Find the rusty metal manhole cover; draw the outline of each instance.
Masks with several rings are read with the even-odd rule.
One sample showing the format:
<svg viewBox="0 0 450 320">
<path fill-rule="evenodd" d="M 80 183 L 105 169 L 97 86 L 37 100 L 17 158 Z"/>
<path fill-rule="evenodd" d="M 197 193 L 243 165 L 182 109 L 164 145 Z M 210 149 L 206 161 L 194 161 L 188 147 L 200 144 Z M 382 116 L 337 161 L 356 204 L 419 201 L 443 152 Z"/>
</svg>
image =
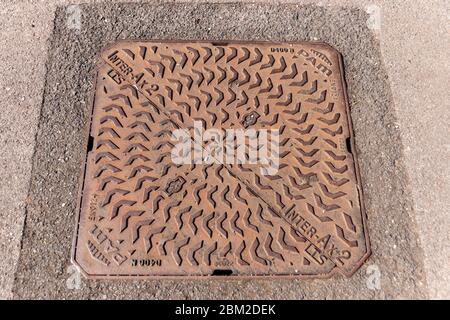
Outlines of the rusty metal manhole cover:
<svg viewBox="0 0 450 320">
<path fill-rule="evenodd" d="M 98 69 L 91 126 L 91 148 L 87 155 L 73 255 L 73 259 L 89 277 L 192 276 L 228 275 L 233 276 L 328 276 L 338 271 L 348 276 L 355 272 L 370 253 L 359 179 L 350 140 L 352 133 L 339 53 L 327 45 L 315 43 L 237 43 L 124 41 L 114 44 L 102 52 Z M 266 162 L 257 159 L 263 150 L 272 157 Z M 176 161 L 176 155 L 190 161 Z"/>
</svg>

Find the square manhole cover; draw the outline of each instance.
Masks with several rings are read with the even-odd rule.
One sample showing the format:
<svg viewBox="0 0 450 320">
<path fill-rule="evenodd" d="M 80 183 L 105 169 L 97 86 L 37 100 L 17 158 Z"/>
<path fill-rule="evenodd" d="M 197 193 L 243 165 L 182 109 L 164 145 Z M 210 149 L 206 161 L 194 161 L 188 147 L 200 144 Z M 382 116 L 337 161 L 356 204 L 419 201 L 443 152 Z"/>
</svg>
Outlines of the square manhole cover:
<svg viewBox="0 0 450 320">
<path fill-rule="evenodd" d="M 284 276 L 325 277 L 338 271 L 346 275 L 354 273 L 370 253 L 359 179 L 350 140 L 352 133 L 339 53 L 327 45 L 315 43 L 239 43 L 125 41 L 116 43 L 102 52 L 98 69 L 88 151 L 72 260 L 90 277 L 187 277 L 219 275 L 242 276 Z"/>
</svg>

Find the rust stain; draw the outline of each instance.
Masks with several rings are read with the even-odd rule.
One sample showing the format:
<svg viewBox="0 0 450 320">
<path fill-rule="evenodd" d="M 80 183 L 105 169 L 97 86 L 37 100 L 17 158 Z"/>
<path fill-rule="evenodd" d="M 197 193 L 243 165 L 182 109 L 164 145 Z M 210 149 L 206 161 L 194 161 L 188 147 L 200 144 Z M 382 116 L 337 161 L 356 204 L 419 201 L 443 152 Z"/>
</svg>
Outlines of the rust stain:
<svg viewBox="0 0 450 320">
<path fill-rule="evenodd" d="M 88 277 L 197 277 L 224 275 L 229 277 L 282 276 L 309 277 L 327 277 L 337 272 L 348 276 L 354 273 L 369 256 L 370 250 L 357 166 L 351 148 L 352 131 L 343 78 L 342 65 L 339 53 L 329 46 L 318 43 L 241 43 L 121 41 L 103 50 L 98 69 L 90 135 L 93 139 L 93 148 L 87 153 L 85 173 L 72 259 Z M 202 124 L 202 130 L 215 129 L 256 130 L 271 129 L 279 135 L 279 166 L 275 174 L 265 176 L 263 164 L 207 163 L 175 164 L 170 155 L 177 142 L 172 137 L 173 130 L 182 129 L 195 136 L 195 120 Z M 207 153 L 205 145 L 196 146 L 203 150 L 202 157 L 214 159 L 215 154 Z"/>
</svg>

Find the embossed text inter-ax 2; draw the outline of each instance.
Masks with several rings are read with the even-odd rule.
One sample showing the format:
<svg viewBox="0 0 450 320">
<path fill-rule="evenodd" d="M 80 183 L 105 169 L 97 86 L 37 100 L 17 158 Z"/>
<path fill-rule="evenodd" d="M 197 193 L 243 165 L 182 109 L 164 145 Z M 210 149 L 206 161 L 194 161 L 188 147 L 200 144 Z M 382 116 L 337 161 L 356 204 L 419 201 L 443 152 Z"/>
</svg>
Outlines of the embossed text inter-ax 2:
<svg viewBox="0 0 450 320">
<path fill-rule="evenodd" d="M 72 258 L 88 277 L 205 277 L 216 275 L 235 277 L 295 276 L 300 277 L 327 277 L 337 272 L 349 276 L 357 270 L 370 254 L 370 250 L 358 168 L 352 146 L 352 129 L 344 84 L 341 58 L 336 50 L 322 43 L 272 43 L 121 41 L 110 46 L 101 53 L 96 82 L 90 131 L 93 148 L 87 152 Z M 203 130 L 216 129 L 255 130 L 272 129 L 279 133 L 278 170 L 274 175 L 263 174 L 262 165 L 246 163 L 175 163 L 171 156 L 175 143 L 171 134 L 179 128 L 193 133 L 196 122 L 200 122 Z"/>
</svg>

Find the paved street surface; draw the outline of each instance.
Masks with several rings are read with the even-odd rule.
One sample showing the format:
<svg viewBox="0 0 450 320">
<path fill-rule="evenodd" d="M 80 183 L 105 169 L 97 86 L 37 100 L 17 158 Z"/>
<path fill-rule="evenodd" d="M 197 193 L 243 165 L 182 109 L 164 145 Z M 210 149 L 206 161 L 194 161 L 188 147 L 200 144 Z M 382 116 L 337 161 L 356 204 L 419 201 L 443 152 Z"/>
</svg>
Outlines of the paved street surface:
<svg viewBox="0 0 450 320">
<path fill-rule="evenodd" d="M 67 7 L 76 1 L 1 1 L 0 72 L 0 88 L 3 98 L 3 111 L 0 115 L 0 167 L 2 179 L 0 196 L 0 298 L 147 298 L 151 299 L 190 298 L 281 298 L 303 299 L 318 298 L 450 298 L 450 287 L 449 158 L 450 154 L 448 85 L 450 81 L 449 37 L 450 33 L 450 4 L 445 1 L 322 1 L 314 6 L 313 1 L 300 1 L 275 5 L 268 1 L 251 4 L 164 3 L 128 4 L 113 1 L 103 4 L 96 1 L 82 1 L 87 4 Z M 80 277 L 69 261 L 75 222 L 75 211 L 87 129 L 87 121 L 96 55 L 107 43 L 126 38 L 300 41 L 325 41 L 343 54 L 356 144 L 361 170 L 372 255 L 357 273 L 350 278 L 338 276 L 325 280 L 203 280 L 89 281 Z"/>
</svg>

